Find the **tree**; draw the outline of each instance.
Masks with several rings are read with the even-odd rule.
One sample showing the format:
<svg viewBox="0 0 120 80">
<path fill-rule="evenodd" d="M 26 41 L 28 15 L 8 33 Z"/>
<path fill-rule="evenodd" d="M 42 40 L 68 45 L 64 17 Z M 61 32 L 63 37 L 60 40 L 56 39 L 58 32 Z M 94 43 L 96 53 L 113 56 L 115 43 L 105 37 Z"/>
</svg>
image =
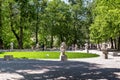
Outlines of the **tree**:
<svg viewBox="0 0 120 80">
<path fill-rule="evenodd" d="M 3 48 L 3 44 L 2 33 L 3 35 L 2 30 L 2 26 L 3 28 L 2 23 L 2 0 L 0 0 L 0 48 Z"/>
<path fill-rule="evenodd" d="M 66 39 L 68 35 L 69 31 L 69 28 L 68 23 L 69 25 L 71 18 L 70 20 L 70 15 L 69 6 L 64 2 L 60 0 L 56 0 L 48 2 L 48 6 L 46 7 L 45 12 L 43 16 L 44 17 L 42 21 L 44 26 L 43 30 L 47 31 L 48 37 L 49 35 L 50 39 L 51 44 L 50 42 L 51 47 L 53 46 L 54 38 L 55 38 L 59 40 L 58 43 L 59 44 L 64 41 L 66 41 Z"/>
<path fill-rule="evenodd" d="M 18 42 L 18 48 L 22 49 L 23 47 L 23 42 L 24 36 L 23 38 L 24 34 L 23 30 L 27 28 L 29 26 L 28 23 L 29 18 L 28 13 L 28 9 L 29 11 L 28 6 L 28 1 L 20 0 L 22 1 L 16 0 L 16 2 L 12 3 L 9 2 L 10 14 L 11 29 L 11 30 L 15 36 Z"/>
<path fill-rule="evenodd" d="M 85 27 L 86 22 L 84 21 L 86 21 L 85 18 L 86 18 L 85 13 L 85 8 L 84 3 L 86 3 L 82 0 L 69 0 L 70 5 L 70 9 L 72 14 L 71 16 L 72 16 L 71 31 L 71 36 L 72 34 L 71 38 L 72 40 L 72 44 L 74 44 L 74 45 L 79 43 L 82 44 L 85 37 L 85 36 L 84 32 L 85 34 L 87 30 L 87 27 L 85 30 L 86 25 Z"/>
<path fill-rule="evenodd" d="M 96 42 L 100 41 L 102 42 L 107 41 L 111 38 L 112 39 L 116 39 L 118 36 L 118 41 L 119 41 L 119 35 L 120 37 L 119 31 L 120 33 L 119 25 L 120 27 L 119 23 L 120 25 L 120 18 L 119 20 L 120 16 L 120 9 L 119 11 L 120 6 L 119 5 L 120 1 L 116 0 L 117 1 L 109 0 L 110 1 L 106 0 L 97 0 L 93 2 L 93 12 L 94 22 L 91 26 L 90 31 L 91 29 L 91 39 L 94 41 L 98 41 Z M 118 50 L 120 46 L 119 45 L 120 45 L 119 42 L 118 42 Z M 99 36 L 96 35 L 99 33 Z M 97 27 L 99 28 L 95 28 L 95 26 Z M 100 38 L 97 38 L 98 37 Z"/>
</svg>

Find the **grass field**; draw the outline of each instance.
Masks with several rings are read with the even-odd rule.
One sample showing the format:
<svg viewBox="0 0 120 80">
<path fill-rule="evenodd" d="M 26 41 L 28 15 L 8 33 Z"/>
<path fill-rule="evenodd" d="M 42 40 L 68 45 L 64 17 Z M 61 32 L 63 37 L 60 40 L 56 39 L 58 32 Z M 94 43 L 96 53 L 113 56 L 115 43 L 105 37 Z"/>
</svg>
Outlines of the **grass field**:
<svg viewBox="0 0 120 80">
<path fill-rule="evenodd" d="M 16 58 L 21 58 L 34 59 L 59 59 L 60 52 L 54 52 L 48 51 L 50 52 L 46 51 L 42 51 L 40 52 L 0 52 L 0 58 L 3 58 L 5 54 L 6 55 L 13 55 L 15 59 Z M 97 57 L 100 55 L 94 54 L 81 53 L 77 52 L 66 52 L 66 56 L 67 55 L 69 59 L 78 58 L 86 58 Z"/>
</svg>

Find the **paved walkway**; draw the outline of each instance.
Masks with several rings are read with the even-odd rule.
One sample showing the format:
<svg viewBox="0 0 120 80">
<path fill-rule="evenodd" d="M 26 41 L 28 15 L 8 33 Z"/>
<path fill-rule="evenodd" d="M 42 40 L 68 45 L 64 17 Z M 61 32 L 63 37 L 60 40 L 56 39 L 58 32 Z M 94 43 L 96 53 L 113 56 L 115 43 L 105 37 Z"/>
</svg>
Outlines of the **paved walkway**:
<svg viewBox="0 0 120 80">
<path fill-rule="evenodd" d="M 58 60 L 22 60 L 4 61 L 2 58 L 0 61 L 0 80 L 120 80 L 120 57 L 114 57 L 110 55 L 109 54 L 109 59 L 106 59 L 108 60 L 102 58 L 102 53 L 99 51 L 94 50 L 90 50 L 91 54 L 92 53 L 100 54 L 100 57 L 95 58 L 77 59 L 71 59 L 65 62 L 62 62 Z"/>
</svg>

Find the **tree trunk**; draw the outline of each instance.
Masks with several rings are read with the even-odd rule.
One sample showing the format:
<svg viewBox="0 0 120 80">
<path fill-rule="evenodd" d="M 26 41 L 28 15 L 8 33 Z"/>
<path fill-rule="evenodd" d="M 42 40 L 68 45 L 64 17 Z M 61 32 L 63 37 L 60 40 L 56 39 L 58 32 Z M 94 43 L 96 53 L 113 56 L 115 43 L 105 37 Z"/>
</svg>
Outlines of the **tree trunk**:
<svg viewBox="0 0 120 80">
<path fill-rule="evenodd" d="M 22 30 L 20 30 L 20 37 L 19 36 L 14 29 L 13 24 L 14 26 L 12 17 L 14 16 L 12 10 L 12 3 L 9 3 L 10 13 L 10 19 L 11 25 L 10 23 L 11 27 L 11 30 L 15 36 L 18 42 L 18 48 L 22 49 L 20 48 L 22 48 L 22 44 L 20 43 L 23 41 L 19 39 L 21 38 L 22 39 L 21 36 L 22 38 L 21 32 L 22 34 Z"/>
<path fill-rule="evenodd" d="M 36 42 L 35 42 L 37 45 L 38 41 L 38 28 L 36 23 L 36 27 L 35 36 Z"/>
<path fill-rule="evenodd" d="M 2 8 L 1 10 L 2 5 L 2 1 L 0 1 L 0 49 L 4 48 L 3 47 L 3 43 L 2 36 Z"/>
<path fill-rule="evenodd" d="M 21 1 L 22 2 L 20 6 L 20 12 L 21 10 L 20 14 L 21 18 L 20 16 L 20 20 L 19 33 L 19 38 L 18 45 L 19 49 L 23 49 L 23 35 L 24 37 L 23 31 L 24 27 L 25 19 L 26 16 L 24 16 L 28 14 L 25 14 L 25 10 L 23 8 L 27 6 L 24 6 L 28 4 L 24 3 L 24 0 L 23 2 Z"/>
<path fill-rule="evenodd" d="M 74 24 L 74 31 L 75 29 L 74 34 L 74 39 L 73 41 L 74 47 L 76 43 L 77 45 L 77 31 Z"/>
<path fill-rule="evenodd" d="M 101 47 L 99 43 L 97 43 L 97 49 L 101 51 Z"/>
<path fill-rule="evenodd" d="M 38 41 L 38 17 L 37 15 L 37 20 L 35 33 L 36 42 L 35 42 L 37 45 Z"/>
<path fill-rule="evenodd" d="M 119 35 L 118 42 L 118 50 L 120 50 L 120 37 Z"/>
<path fill-rule="evenodd" d="M 0 49 L 1 49 L 5 48 L 3 46 L 3 41 L 0 37 Z"/>
<path fill-rule="evenodd" d="M 61 42 L 65 42 L 64 41 L 62 34 L 60 34 L 60 38 Z"/>
<path fill-rule="evenodd" d="M 19 44 L 19 49 L 23 49 L 23 27 L 20 27 L 20 31 Z"/>
<path fill-rule="evenodd" d="M 117 42 L 115 38 L 114 41 L 114 49 L 117 49 Z"/>
<path fill-rule="evenodd" d="M 36 42 L 35 42 L 37 45 L 38 41 L 38 28 L 39 18 L 38 13 L 39 15 L 39 6 L 37 5 L 39 5 L 37 1 L 36 7 L 37 11 L 36 18 L 37 23 L 36 21 L 36 27 L 35 34 Z"/>
<path fill-rule="evenodd" d="M 53 48 L 53 36 L 51 34 L 51 38 L 50 47 Z"/>
<path fill-rule="evenodd" d="M 114 39 L 110 38 L 111 45 L 111 49 L 115 48 L 113 46 L 113 40 Z"/>
</svg>

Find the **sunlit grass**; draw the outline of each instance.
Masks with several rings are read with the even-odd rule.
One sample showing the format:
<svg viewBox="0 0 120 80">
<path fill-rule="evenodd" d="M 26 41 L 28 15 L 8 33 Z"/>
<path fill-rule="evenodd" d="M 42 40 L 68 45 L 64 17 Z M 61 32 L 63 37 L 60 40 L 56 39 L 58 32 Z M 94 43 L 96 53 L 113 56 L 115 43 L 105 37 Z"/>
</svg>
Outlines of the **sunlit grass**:
<svg viewBox="0 0 120 80">
<path fill-rule="evenodd" d="M 0 53 L 0 57 L 3 58 L 5 54 L 6 55 L 13 55 L 15 59 L 16 58 L 21 58 L 34 59 L 59 59 L 60 52 L 44 51 L 40 51 L 42 52 L 2 52 Z M 66 52 L 66 56 L 67 55 L 69 59 L 78 58 L 87 58 L 98 57 L 98 55 L 96 54 L 80 53 L 78 52 Z"/>
</svg>

